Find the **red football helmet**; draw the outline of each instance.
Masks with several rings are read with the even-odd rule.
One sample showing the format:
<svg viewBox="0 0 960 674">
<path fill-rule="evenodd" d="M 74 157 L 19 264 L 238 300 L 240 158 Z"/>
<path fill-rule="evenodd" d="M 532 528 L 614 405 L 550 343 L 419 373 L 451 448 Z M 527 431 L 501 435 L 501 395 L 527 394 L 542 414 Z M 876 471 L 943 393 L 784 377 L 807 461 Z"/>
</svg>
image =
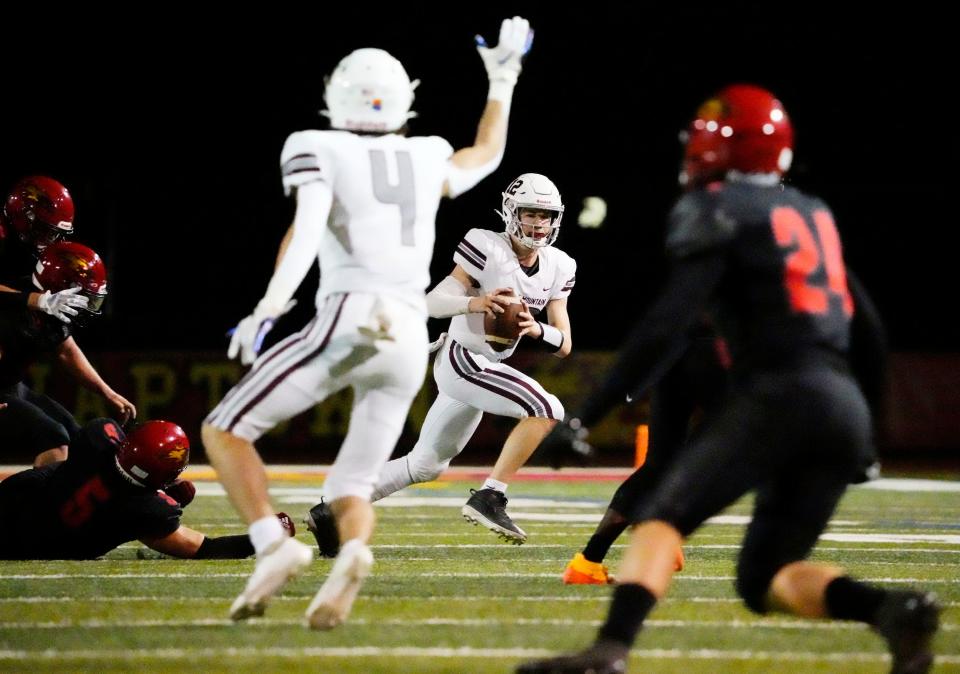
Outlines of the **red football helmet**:
<svg viewBox="0 0 960 674">
<path fill-rule="evenodd" d="M 86 311 L 93 314 L 99 314 L 103 303 L 107 295 L 107 279 L 105 265 L 97 253 L 82 244 L 71 242 L 61 241 L 46 247 L 40 255 L 32 279 L 35 286 L 41 290 L 56 292 L 78 286 L 82 287 L 81 294 L 90 299 Z"/>
<path fill-rule="evenodd" d="M 51 178 L 43 176 L 32 176 L 20 180 L 9 193 L 4 204 L 4 210 L 8 223 L 18 234 L 21 240 L 40 250 L 73 232 L 74 206 L 73 201 L 67 189 L 59 182 Z"/>
<path fill-rule="evenodd" d="M 166 421 L 155 420 L 147 422 L 131 431 L 117 449 L 115 460 L 117 467 L 128 480 L 143 487 L 161 489 L 175 481 L 189 463 L 189 441 L 183 430 L 177 424 Z"/>
<path fill-rule="evenodd" d="M 728 171 L 734 170 L 745 173 L 775 173 L 782 176 L 789 168 L 792 160 L 793 132 L 791 123 L 780 101 L 765 89 L 750 84 L 734 84 L 726 87 L 701 105 L 686 134 L 683 167 L 680 177 L 681 184 L 694 187 L 723 178 Z"/>
</svg>

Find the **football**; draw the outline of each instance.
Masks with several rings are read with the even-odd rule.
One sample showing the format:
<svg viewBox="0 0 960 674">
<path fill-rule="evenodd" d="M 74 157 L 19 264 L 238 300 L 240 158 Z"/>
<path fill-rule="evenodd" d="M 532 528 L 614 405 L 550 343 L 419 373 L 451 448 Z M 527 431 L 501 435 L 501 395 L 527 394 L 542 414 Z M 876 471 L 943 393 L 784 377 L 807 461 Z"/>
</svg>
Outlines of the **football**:
<svg viewBox="0 0 960 674">
<path fill-rule="evenodd" d="M 515 343 L 521 330 L 519 326 L 519 314 L 526 310 L 526 306 L 520 297 L 506 297 L 510 300 L 510 304 L 503 307 L 505 312 L 493 315 L 485 314 L 484 323 L 485 339 L 494 351 L 501 352 L 511 348 Z"/>
</svg>

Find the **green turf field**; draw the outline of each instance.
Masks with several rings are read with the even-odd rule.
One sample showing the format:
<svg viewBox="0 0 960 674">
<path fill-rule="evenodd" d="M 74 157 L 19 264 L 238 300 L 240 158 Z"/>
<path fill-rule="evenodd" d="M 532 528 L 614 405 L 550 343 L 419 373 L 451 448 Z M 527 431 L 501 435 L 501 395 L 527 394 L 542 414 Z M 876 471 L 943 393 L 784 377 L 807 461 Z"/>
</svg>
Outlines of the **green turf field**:
<svg viewBox="0 0 960 674">
<path fill-rule="evenodd" d="M 558 578 L 569 558 L 583 546 L 618 482 L 515 482 L 510 488 L 510 511 L 530 536 L 527 546 L 513 547 L 460 519 L 459 508 L 473 483 L 443 483 L 393 496 L 378 510 L 379 527 L 374 550 L 377 562 L 349 623 L 328 634 L 305 629 L 301 615 L 331 563 L 320 560 L 273 602 L 263 619 L 232 625 L 226 610 L 252 568 L 253 560 L 188 562 L 156 558 L 138 559 L 139 544 L 125 546 L 102 560 L 86 562 L 0 562 L 0 672 L 150 671 L 189 672 L 509 672 L 518 661 L 587 645 L 605 614 L 609 595 L 608 588 L 564 586 Z M 730 507 L 722 521 L 706 525 L 686 546 L 687 566 L 677 577 L 667 600 L 657 607 L 633 651 L 630 672 L 701 674 L 726 673 L 836 672 L 846 674 L 887 671 L 888 661 L 881 640 L 867 629 L 852 623 L 804 622 L 780 616 L 758 618 L 740 606 L 733 591 L 734 562 L 749 501 Z M 935 590 L 946 607 L 935 648 L 940 656 L 934 672 L 960 671 L 960 491 L 896 491 L 857 489 L 849 492 L 814 557 L 840 562 L 858 576 L 892 587 L 923 586 Z M 200 483 L 200 494 L 186 512 L 185 524 L 209 534 L 239 533 L 243 530 L 216 483 Z M 319 494 L 317 483 L 275 483 L 277 505 L 298 520 Z M 611 556 L 613 568 L 624 549 L 617 545 Z M 298 538 L 313 542 L 303 526 Z"/>
</svg>

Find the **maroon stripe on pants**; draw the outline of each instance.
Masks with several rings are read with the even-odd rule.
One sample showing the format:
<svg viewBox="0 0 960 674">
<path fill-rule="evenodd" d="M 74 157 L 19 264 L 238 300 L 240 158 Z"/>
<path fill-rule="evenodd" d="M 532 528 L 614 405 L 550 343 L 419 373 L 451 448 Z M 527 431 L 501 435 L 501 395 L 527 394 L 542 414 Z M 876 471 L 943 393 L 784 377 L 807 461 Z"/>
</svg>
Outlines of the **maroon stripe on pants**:
<svg viewBox="0 0 960 674">
<path fill-rule="evenodd" d="M 480 387 L 495 393 L 513 401 L 520 405 L 529 415 L 534 417 L 538 416 L 536 410 L 525 400 L 511 391 L 488 382 L 484 381 L 478 377 L 465 371 L 459 366 L 453 353 L 453 348 L 462 348 L 455 341 L 449 351 L 451 364 L 457 374 L 466 380 Z"/>
<path fill-rule="evenodd" d="M 343 295 L 337 309 L 331 325 L 319 346 L 305 357 L 291 365 L 266 386 L 235 415 L 228 425 L 226 431 L 231 432 L 243 416 L 251 409 L 268 395 L 291 373 L 318 356 L 324 351 L 338 323 L 341 312 L 349 293 Z"/>
<path fill-rule="evenodd" d="M 525 381 L 512 375 L 489 368 L 481 368 L 473 359 L 468 350 L 463 349 L 465 359 L 477 370 L 481 373 L 491 375 L 495 375 L 519 385 L 531 393 L 536 400 L 540 401 L 543 405 L 545 414 L 549 415 L 550 419 L 554 416 L 553 411 L 547 400 L 540 395 L 538 391 Z"/>
</svg>

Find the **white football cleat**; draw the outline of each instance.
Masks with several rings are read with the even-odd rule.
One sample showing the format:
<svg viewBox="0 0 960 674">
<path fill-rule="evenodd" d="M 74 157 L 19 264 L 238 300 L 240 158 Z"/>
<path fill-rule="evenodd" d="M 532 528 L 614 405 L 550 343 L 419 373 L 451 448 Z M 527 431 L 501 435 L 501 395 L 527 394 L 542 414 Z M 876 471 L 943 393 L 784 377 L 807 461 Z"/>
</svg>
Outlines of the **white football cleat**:
<svg viewBox="0 0 960 674">
<path fill-rule="evenodd" d="M 309 627 L 320 630 L 329 630 L 344 622 L 349 615 L 353 604 L 365 579 L 369 574 L 373 561 L 372 551 L 359 539 L 352 539 L 342 546 L 328 577 L 309 605 L 306 614 Z"/>
<path fill-rule="evenodd" d="M 248 581 L 245 589 L 232 604 L 230 614 L 231 620 L 238 621 L 253 617 L 262 616 L 269 601 L 287 582 L 301 573 L 313 560 L 312 548 L 292 538 L 287 538 L 270 552 L 257 560 L 256 566 Z"/>
</svg>

